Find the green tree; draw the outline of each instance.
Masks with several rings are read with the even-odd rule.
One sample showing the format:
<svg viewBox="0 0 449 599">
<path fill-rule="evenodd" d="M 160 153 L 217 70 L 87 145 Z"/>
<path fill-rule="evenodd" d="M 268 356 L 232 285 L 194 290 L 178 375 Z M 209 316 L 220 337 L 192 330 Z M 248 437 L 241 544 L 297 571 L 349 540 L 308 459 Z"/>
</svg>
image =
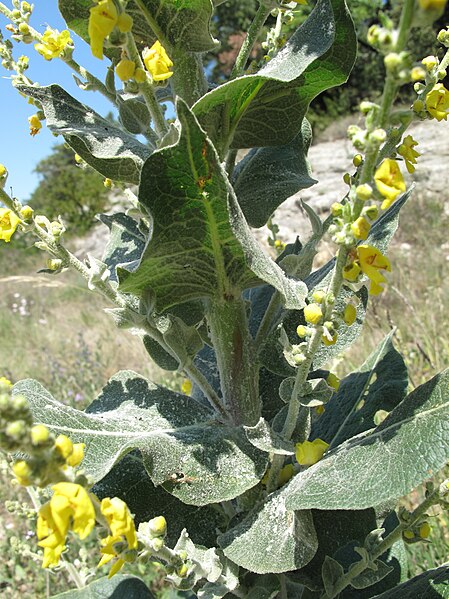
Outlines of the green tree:
<svg viewBox="0 0 449 599">
<path fill-rule="evenodd" d="M 103 177 L 88 166 L 84 167 L 76 164 L 72 150 L 63 144 L 57 144 L 52 149 L 52 153 L 37 164 L 35 171 L 40 177 L 40 182 L 30 198 L 30 202 L 36 212 L 44 213 L 48 218 L 54 219 L 60 214 L 72 231 L 81 234 L 90 229 L 95 222 L 95 215 L 104 209 L 107 201 L 108 192 L 103 183 Z"/>
</svg>

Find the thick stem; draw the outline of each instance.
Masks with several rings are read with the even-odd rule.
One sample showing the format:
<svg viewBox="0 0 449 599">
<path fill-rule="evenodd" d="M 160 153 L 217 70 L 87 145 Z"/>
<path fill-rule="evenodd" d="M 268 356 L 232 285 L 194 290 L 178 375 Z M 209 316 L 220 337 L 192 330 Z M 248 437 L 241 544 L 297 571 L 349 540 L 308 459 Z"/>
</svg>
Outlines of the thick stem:
<svg viewBox="0 0 449 599">
<path fill-rule="evenodd" d="M 240 297 L 220 300 L 210 300 L 206 315 L 210 329 L 211 336 L 216 353 L 224 405 L 234 424 L 256 425 L 260 417 L 260 404 L 258 390 L 258 367 L 254 360 L 254 351 L 253 342 L 249 333 L 245 302 Z"/>
<path fill-rule="evenodd" d="M 204 73 L 204 69 L 202 64 L 201 55 L 197 53 L 188 52 L 180 47 L 175 47 L 172 52 L 171 57 L 174 63 L 173 72 L 171 79 L 171 84 L 174 94 L 180 96 L 190 107 L 208 91 L 208 85 Z"/>
<path fill-rule="evenodd" d="M 257 12 L 244 40 L 231 73 L 231 78 L 235 78 L 243 74 L 247 61 L 251 53 L 253 47 L 258 38 L 267 18 L 271 11 L 271 9 L 261 4 L 260 4 Z"/>
</svg>

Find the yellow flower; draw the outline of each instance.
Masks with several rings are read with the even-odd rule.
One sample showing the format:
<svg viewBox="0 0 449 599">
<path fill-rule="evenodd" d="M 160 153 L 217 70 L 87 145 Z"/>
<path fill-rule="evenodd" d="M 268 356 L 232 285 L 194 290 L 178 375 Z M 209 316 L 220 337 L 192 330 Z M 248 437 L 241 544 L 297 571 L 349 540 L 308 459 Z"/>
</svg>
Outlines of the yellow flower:
<svg viewBox="0 0 449 599">
<path fill-rule="evenodd" d="M 329 444 L 322 440 L 318 438 L 311 442 L 309 441 L 305 441 L 302 443 L 296 443 L 296 459 L 300 465 L 306 466 L 310 466 L 316 463 L 321 460 L 325 452 L 329 446 Z"/>
<path fill-rule="evenodd" d="M 117 21 L 117 26 L 121 33 L 126 33 L 130 31 L 131 31 L 133 24 L 133 19 L 129 14 L 125 13 L 121 13 L 118 18 Z"/>
<path fill-rule="evenodd" d="M 70 34 L 68 30 L 64 30 L 60 33 L 56 30 L 47 27 L 47 31 L 43 34 L 41 42 L 35 45 L 36 51 L 44 57 L 48 61 L 61 55 L 64 51 L 67 45 L 73 43 L 70 37 Z"/>
<path fill-rule="evenodd" d="M 30 136 L 34 136 L 39 133 L 39 132 L 42 127 L 39 117 L 35 114 L 27 118 L 30 126 Z"/>
<path fill-rule="evenodd" d="M 406 186 L 398 164 L 395 160 L 387 158 L 381 164 L 376 171 L 374 177 L 377 189 L 385 199 L 380 207 L 384 210 L 388 208 L 394 201 L 401 192 L 405 192 Z"/>
<path fill-rule="evenodd" d="M 364 240 L 367 239 L 371 226 L 367 220 L 363 217 L 359 217 L 353 222 L 351 226 L 351 230 L 354 235 L 356 239 L 360 239 Z"/>
<path fill-rule="evenodd" d="M 343 278 L 348 281 L 352 282 L 356 281 L 360 274 L 361 270 L 359 264 L 355 262 L 351 262 L 351 263 L 345 266 L 343 270 Z"/>
<path fill-rule="evenodd" d="M 50 501 L 43 505 L 39 511 L 37 523 L 37 534 L 39 541 L 38 545 L 44 549 L 43 568 L 55 566 L 59 563 L 60 555 L 65 549 L 65 539 L 70 528 L 81 539 L 87 538 L 95 524 L 95 511 L 88 492 L 81 486 L 75 483 L 61 482 L 52 487 L 54 493 Z"/>
<path fill-rule="evenodd" d="M 41 424 L 37 424 L 32 427 L 30 432 L 31 440 L 33 445 L 39 445 L 43 444 L 47 442 L 50 436 L 49 430 L 46 426 Z"/>
<path fill-rule="evenodd" d="M 12 236 L 15 232 L 20 222 L 20 220 L 13 211 L 7 208 L 0 208 L 0 239 L 6 242 L 10 242 Z"/>
<path fill-rule="evenodd" d="M 116 73 L 121 80 L 122 81 L 127 81 L 133 77 L 135 72 L 136 66 L 133 60 L 123 59 L 116 65 Z"/>
<path fill-rule="evenodd" d="M 66 466 L 70 466 L 75 467 L 81 462 L 84 457 L 84 450 L 85 444 L 81 443 L 73 444 L 71 440 L 66 436 L 61 434 L 55 439 L 54 447 L 56 450 L 66 462 Z"/>
<path fill-rule="evenodd" d="M 0 179 L 5 178 L 7 177 L 8 172 L 6 168 L 3 164 L 0 164 Z"/>
<path fill-rule="evenodd" d="M 13 386 L 12 382 L 5 377 L 0 377 L 0 390 L 8 390 L 12 388 Z M 1 208 L 0 210 L 0 224 L 1 222 Z M 0 230 L 1 232 L 1 228 Z"/>
<path fill-rule="evenodd" d="M 92 54 L 101 60 L 103 59 L 103 46 L 105 38 L 108 37 L 116 25 L 118 20 L 118 15 L 116 7 L 113 0 L 100 0 L 99 3 L 90 9 L 90 14 L 88 26 L 88 32 Z"/>
<path fill-rule="evenodd" d="M 31 468 L 28 463 L 24 460 L 19 460 L 13 464 L 12 468 L 13 472 L 17 479 L 20 485 L 24 486 L 28 486 L 32 483 L 30 479 L 32 472 Z"/>
<path fill-rule="evenodd" d="M 304 317 L 307 322 L 315 325 L 319 324 L 323 316 L 321 308 L 318 304 L 312 303 L 304 307 Z"/>
<path fill-rule="evenodd" d="M 357 251 L 360 267 L 363 272 L 371 281 L 370 293 L 375 296 L 383 290 L 382 283 L 387 282 L 382 271 L 386 271 L 391 272 L 391 265 L 389 260 L 375 247 L 367 245 L 357 245 Z"/>
<path fill-rule="evenodd" d="M 419 4 L 422 9 L 425 10 L 439 10 L 437 11 L 443 10 L 446 4 L 447 0 L 419 0 Z"/>
<path fill-rule="evenodd" d="M 190 379 L 185 379 L 182 384 L 181 387 L 182 392 L 186 395 L 190 395 L 192 391 L 192 383 Z"/>
<path fill-rule="evenodd" d="M 447 120 L 449 109 L 449 92 L 442 83 L 437 83 L 430 92 L 426 95 L 426 99 L 425 101 L 427 110 L 431 116 L 439 121 L 443 120 Z"/>
<path fill-rule="evenodd" d="M 113 559 L 118 558 L 112 567 L 108 577 L 110 578 L 122 568 L 126 560 L 126 551 L 132 551 L 137 549 L 137 538 L 133 519 L 125 502 L 116 497 L 113 498 L 104 498 L 101 503 L 101 512 L 105 517 L 112 534 L 101 540 L 102 547 L 101 552 L 103 555 L 97 567 L 99 567 L 107 563 Z M 123 543 L 125 538 L 128 548 L 123 552 L 117 552 L 117 543 Z"/>
<path fill-rule="evenodd" d="M 349 326 L 351 326 L 356 320 L 357 314 L 356 307 L 352 304 L 347 304 L 344 311 L 343 316 L 344 322 Z"/>
<path fill-rule="evenodd" d="M 338 337 L 338 335 L 336 332 L 331 335 L 332 336 L 322 335 L 322 341 L 326 346 L 330 346 L 334 345 L 337 341 Z"/>
<path fill-rule="evenodd" d="M 417 163 L 417 158 L 421 155 L 413 148 L 418 144 L 417 140 L 416 142 L 410 134 L 403 139 L 402 144 L 398 148 L 398 153 L 405 159 L 406 167 L 409 173 L 413 173 L 415 171 L 415 167 L 413 165 Z"/>
<path fill-rule="evenodd" d="M 295 472 L 295 470 L 293 464 L 284 465 L 279 474 L 279 478 L 278 480 L 279 486 L 283 486 L 284 485 L 294 476 Z"/>
<path fill-rule="evenodd" d="M 166 51 L 159 41 L 156 41 L 151 48 L 145 48 L 142 54 L 144 63 L 149 73 L 151 74 L 153 81 L 162 81 L 167 79 L 173 75 L 173 72 L 169 70 L 173 65 L 173 63 L 166 53 Z"/>
<path fill-rule="evenodd" d="M 337 392 L 340 386 L 340 379 L 334 373 L 330 372 L 327 377 L 326 380 L 327 384 Z"/>
</svg>

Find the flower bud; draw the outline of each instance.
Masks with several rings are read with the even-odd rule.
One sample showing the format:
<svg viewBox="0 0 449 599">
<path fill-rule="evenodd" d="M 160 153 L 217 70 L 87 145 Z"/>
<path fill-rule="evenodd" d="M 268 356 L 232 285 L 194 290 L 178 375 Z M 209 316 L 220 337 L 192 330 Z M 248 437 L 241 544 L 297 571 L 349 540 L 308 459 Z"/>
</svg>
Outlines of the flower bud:
<svg viewBox="0 0 449 599">
<path fill-rule="evenodd" d="M 303 325 L 298 325 L 297 329 L 296 330 L 297 335 L 301 338 L 305 338 L 307 335 L 308 330 L 306 329 L 308 328 Z"/>
<path fill-rule="evenodd" d="M 429 537 L 431 530 L 431 528 L 428 522 L 427 521 L 422 523 L 419 529 L 419 535 L 422 539 L 426 539 Z"/>
<path fill-rule="evenodd" d="M 28 35 L 30 32 L 29 26 L 27 23 L 23 22 L 21 22 L 18 27 L 19 31 L 22 35 Z"/>
<path fill-rule="evenodd" d="M 413 104 L 412 107 L 414 112 L 416 113 L 420 113 L 424 111 L 424 106 L 425 108 L 424 102 L 420 100 L 416 100 Z"/>
<path fill-rule="evenodd" d="M 153 536 L 158 537 L 165 537 L 167 530 L 167 523 L 165 517 L 159 516 L 152 519 L 148 522 L 148 529 Z"/>
<path fill-rule="evenodd" d="M 46 426 L 41 424 L 36 424 L 31 429 L 31 440 L 33 445 L 41 445 L 45 444 L 48 440 L 50 435 L 48 428 Z"/>
<path fill-rule="evenodd" d="M 177 575 L 181 578 L 186 578 L 188 574 L 189 568 L 187 565 L 188 564 L 182 564 L 176 571 Z"/>
<path fill-rule="evenodd" d="M 356 154 L 353 158 L 353 164 L 356 168 L 360 166 L 363 162 L 363 158 L 361 154 Z"/>
<path fill-rule="evenodd" d="M 321 321 L 323 314 L 320 306 L 316 303 L 312 303 L 305 306 L 304 311 L 304 317 L 306 321 L 311 324 L 318 325 Z"/>
<path fill-rule="evenodd" d="M 17 420 L 8 424 L 5 430 L 6 435 L 12 439 L 16 441 L 22 439 L 26 435 L 28 428 L 26 422 L 23 420 Z"/>
<path fill-rule="evenodd" d="M 28 463 L 24 460 L 19 460 L 12 465 L 12 470 L 18 481 L 22 486 L 26 486 L 30 485 L 30 479 L 32 472 L 32 470 Z"/>
<path fill-rule="evenodd" d="M 164 545 L 164 541 L 163 538 L 158 537 L 151 540 L 151 546 L 154 552 L 155 551 L 157 553 L 162 549 Z"/>
<path fill-rule="evenodd" d="M 426 57 L 421 61 L 424 66 L 428 72 L 430 72 L 436 67 L 438 63 L 438 59 L 435 56 L 431 55 Z"/>
<path fill-rule="evenodd" d="M 46 265 L 47 263 L 47 268 L 52 271 L 57 271 L 61 268 L 63 263 L 61 259 L 48 259 Z"/>
<path fill-rule="evenodd" d="M 444 29 L 439 31 L 437 38 L 440 43 L 447 47 L 449 47 L 449 31 L 448 29 Z"/>
<path fill-rule="evenodd" d="M 438 69 L 437 74 L 439 80 L 443 80 L 447 75 L 447 73 L 446 69 L 442 68 L 439 68 L 441 69 Z"/>
<path fill-rule="evenodd" d="M 0 393 L 2 392 L 9 391 L 13 386 L 13 384 L 5 377 L 0 377 Z"/>
<path fill-rule="evenodd" d="M 403 60 L 400 54 L 393 52 L 391 52 L 384 57 L 384 63 L 386 68 L 388 72 L 396 72 L 398 68 L 400 68 L 402 65 Z"/>
<path fill-rule="evenodd" d="M 356 320 L 357 316 L 357 312 L 355 306 L 352 304 L 347 304 L 344 311 L 343 315 L 343 319 L 347 326 L 351 326 Z"/>
<path fill-rule="evenodd" d="M 426 74 L 425 70 L 420 67 L 417 66 L 412 68 L 410 74 L 411 80 L 414 82 L 424 80 L 426 76 Z"/>
<path fill-rule="evenodd" d="M 366 240 L 371 227 L 370 223 L 362 216 L 355 220 L 351 225 L 351 230 L 356 239 Z"/>
<path fill-rule="evenodd" d="M 133 77 L 135 72 L 136 66 L 134 61 L 126 59 L 122 59 L 117 65 L 115 69 L 117 75 L 123 82 L 127 81 Z"/>
<path fill-rule="evenodd" d="M 372 198 L 373 193 L 373 189 L 372 188 L 369 184 L 365 183 L 358 186 L 357 187 L 355 191 L 356 193 L 357 198 L 362 201 L 366 201 Z"/>
<path fill-rule="evenodd" d="M 339 217 L 342 215 L 343 211 L 343 206 L 341 203 L 335 202 L 331 205 L 331 214 L 335 217 Z"/>
<path fill-rule="evenodd" d="M 59 434 L 55 441 L 54 448 L 60 456 L 61 455 L 65 460 L 69 457 L 73 451 L 73 444 L 71 440 L 64 434 Z"/>
<path fill-rule="evenodd" d="M 330 372 L 326 378 L 326 382 L 330 387 L 336 391 L 338 391 L 338 390 L 340 386 L 340 380 L 335 374 Z"/>
<path fill-rule="evenodd" d="M 317 290 L 313 292 L 312 297 L 315 302 L 319 304 L 321 304 L 323 301 L 326 295 L 326 293 L 322 290 Z"/>
<path fill-rule="evenodd" d="M 104 187 L 108 189 L 111 189 L 113 187 L 113 183 L 111 179 L 109 178 L 105 178 L 103 182 Z"/>
<path fill-rule="evenodd" d="M 34 211 L 31 207 L 31 206 L 26 205 L 20 210 L 20 214 L 23 220 L 26 221 L 30 221 L 32 218 Z"/>
<path fill-rule="evenodd" d="M 372 140 L 379 143 L 383 143 L 386 139 L 387 138 L 387 134 L 385 130 L 381 128 L 379 128 L 370 133 L 370 140 Z"/>
<path fill-rule="evenodd" d="M 343 180 L 347 185 L 351 185 L 352 179 L 350 174 L 349 173 L 345 173 L 343 176 Z"/>
</svg>

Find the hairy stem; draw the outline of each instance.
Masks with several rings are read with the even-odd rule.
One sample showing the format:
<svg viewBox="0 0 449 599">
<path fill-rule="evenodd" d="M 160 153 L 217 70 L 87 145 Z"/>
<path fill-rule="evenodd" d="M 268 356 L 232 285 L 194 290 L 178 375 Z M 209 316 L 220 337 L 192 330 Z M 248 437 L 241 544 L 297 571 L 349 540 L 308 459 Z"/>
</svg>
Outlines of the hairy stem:
<svg viewBox="0 0 449 599">
<path fill-rule="evenodd" d="M 253 342 L 249 333 L 245 301 L 240 298 L 230 298 L 221 300 L 210 300 L 206 314 L 213 343 L 216 353 L 224 404 L 227 412 L 235 425 L 255 425 L 260 417 L 260 405 L 258 391 L 258 368 L 253 359 L 254 353 Z"/>
<path fill-rule="evenodd" d="M 247 61 L 251 53 L 253 47 L 258 38 L 267 18 L 272 10 L 262 4 L 260 4 L 254 19 L 249 28 L 246 36 L 244 40 L 231 73 L 231 78 L 235 78 L 243 74 Z"/>
<path fill-rule="evenodd" d="M 302 392 L 305 384 L 316 353 L 321 344 L 322 330 L 322 326 L 317 326 L 309 341 L 307 350 L 304 362 L 298 367 L 295 379 L 295 383 L 289 403 L 287 416 L 282 431 L 282 435 L 285 440 L 290 440 L 295 429 L 301 406 L 300 401 Z M 339 250 L 328 292 L 337 298 L 340 292 L 343 281 L 343 269 L 346 264 L 349 251 L 350 250 L 342 245 Z M 278 479 L 284 460 L 284 456 L 278 455 L 274 455 L 268 478 L 267 487 L 268 493 L 277 488 Z M 329 320 L 332 314 L 333 304 L 325 304 L 323 314 L 323 321 Z"/>
</svg>

